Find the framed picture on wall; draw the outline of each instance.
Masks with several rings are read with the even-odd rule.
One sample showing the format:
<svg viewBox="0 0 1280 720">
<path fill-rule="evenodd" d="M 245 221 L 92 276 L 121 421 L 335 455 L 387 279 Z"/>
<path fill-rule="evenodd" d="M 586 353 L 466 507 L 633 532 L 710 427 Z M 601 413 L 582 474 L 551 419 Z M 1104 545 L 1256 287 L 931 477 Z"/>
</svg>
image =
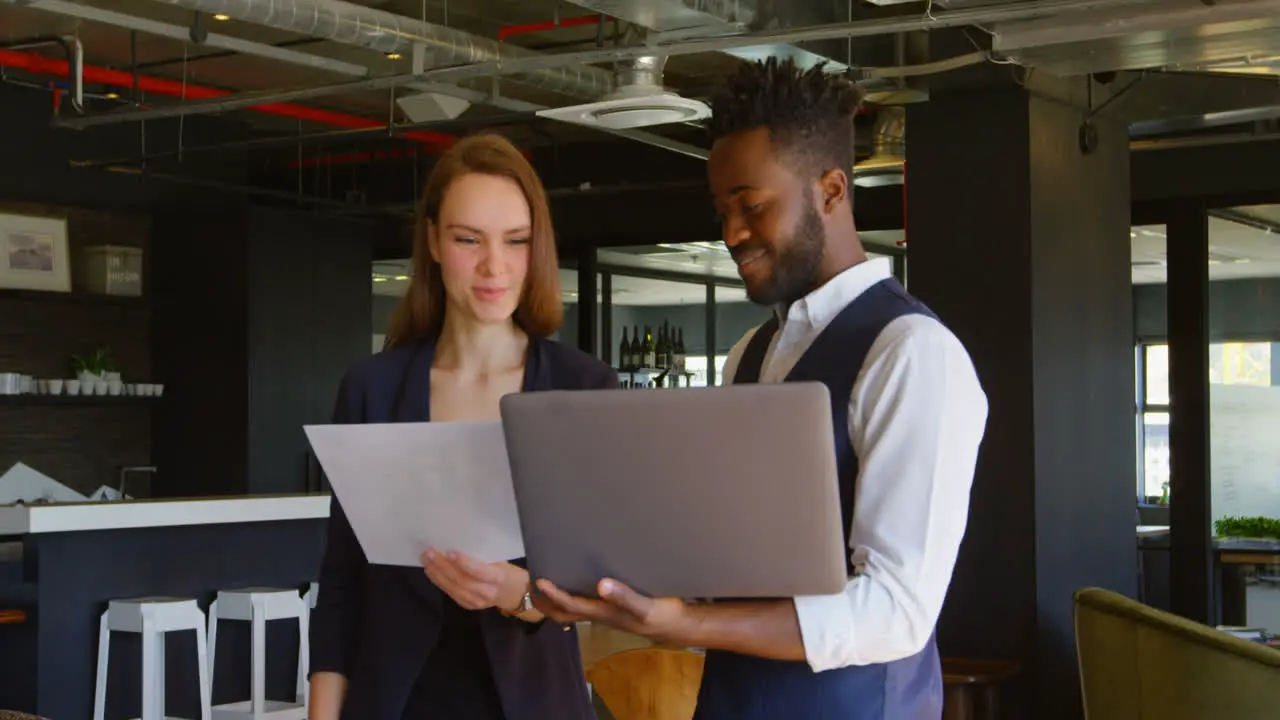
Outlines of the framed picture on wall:
<svg viewBox="0 0 1280 720">
<path fill-rule="evenodd" d="M 60 292 L 71 292 L 71 282 L 66 219 L 0 213 L 0 288 Z"/>
</svg>

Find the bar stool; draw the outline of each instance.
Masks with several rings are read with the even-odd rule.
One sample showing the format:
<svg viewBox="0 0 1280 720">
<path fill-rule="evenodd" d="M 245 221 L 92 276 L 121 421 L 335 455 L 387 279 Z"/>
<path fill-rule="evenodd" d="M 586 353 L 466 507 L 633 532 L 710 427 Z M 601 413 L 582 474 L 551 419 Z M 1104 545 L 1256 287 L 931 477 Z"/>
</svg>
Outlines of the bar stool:
<svg viewBox="0 0 1280 720">
<path fill-rule="evenodd" d="M 248 588 L 239 590 L 219 590 L 216 600 L 210 605 L 208 634 L 209 644 L 208 661 L 212 677 L 216 652 L 217 624 L 222 619 L 251 622 L 251 698 L 246 701 L 218 705 L 213 708 L 215 718 L 219 720 L 306 720 L 307 708 L 305 698 L 297 698 L 295 702 L 272 701 L 265 698 L 266 643 L 266 621 L 297 618 L 299 626 L 299 671 L 305 675 L 309 652 L 307 607 L 297 589 L 262 588 Z"/>
<path fill-rule="evenodd" d="M 191 630 L 196 633 L 197 644 L 198 678 L 202 720 L 211 720 L 210 685 L 206 659 L 207 652 L 204 616 L 194 599 L 154 597 L 110 601 L 100 620 L 100 627 L 94 713 L 94 720 L 104 720 L 111 631 L 139 633 L 142 641 L 142 720 L 162 720 L 165 716 L 165 635 L 169 632 Z"/>
<path fill-rule="evenodd" d="M 299 702 L 309 708 L 309 687 L 308 666 L 309 662 L 305 664 L 300 662 L 298 666 L 296 693 Z M 303 601 L 307 611 L 309 628 L 310 613 L 316 607 L 319 591 L 319 582 L 311 582 L 308 589 L 303 596 Z"/>
</svg>

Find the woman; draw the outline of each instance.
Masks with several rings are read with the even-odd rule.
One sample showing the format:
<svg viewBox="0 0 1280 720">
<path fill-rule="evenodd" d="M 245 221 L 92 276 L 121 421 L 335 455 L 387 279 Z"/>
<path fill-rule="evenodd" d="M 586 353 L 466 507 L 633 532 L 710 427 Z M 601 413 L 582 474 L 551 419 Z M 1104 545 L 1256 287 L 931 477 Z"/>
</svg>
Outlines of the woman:
<svg viewBox="0 0 1280 720">
<path fill-rule="evenodd" d="M 557 259 L 547 201 L 537 174 L 513 145 L 496 135 L 478 135 L 460 141 L 439 159 L 426 185 L 415 242 L 413 280 L 391 322 L 384 351 L 352 367 L 341 383 L 334 422 L 355 423 L 498 420 L 500 397 L 511 392 L 617 387 L 616 372 L 591 356 L 547 339 L 562 323 Z M 593 718 L 575 632 L 544 620 L 530 602 L 529 574 L 516 563 L 482 564 L 455 553 L 429 549 L 423 556 L 424 569 L 369 565 L 336 498 L 332 507 L 318 603 L 311 618 L 311 720 L 523 720 L 575 720 Z"/>
</svg>

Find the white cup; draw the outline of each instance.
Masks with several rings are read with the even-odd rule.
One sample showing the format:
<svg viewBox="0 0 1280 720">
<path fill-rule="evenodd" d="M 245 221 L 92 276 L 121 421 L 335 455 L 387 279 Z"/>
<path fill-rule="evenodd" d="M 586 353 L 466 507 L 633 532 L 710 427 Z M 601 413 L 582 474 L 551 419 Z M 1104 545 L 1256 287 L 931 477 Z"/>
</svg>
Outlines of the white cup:
<svg viewBox="0 0 1280 720">
<path fill-rule="evenodd" d="M 67 395 L 72 396 L 78 396 L 81 392 L 81 381 L 77 379 L 70 379 L 65 382 Z"/>
<path fill-rule="evenodd" d="M 111 396 L 118 396 L 122 394 L 123 384 L 119 379 L 107 381 L 108 387 L 108 394 Z"/>
<path fill-rule="evenodd" d="M 45 381 L 47 388 L 48 394 L 55 396 L 61 396 L 63 391 L 64 380 L 60 379 L 50 379 Z"/>
<path fill-rule="evenodd" d="M 163 396 L 164 388 L 164 384 L 153 384 L 153 388 L 154 396 L 159 397 Z"/>
<path fill-rule="evenodd" d="M 107 395 L 108 389 L 108 383 L 104 380 L 95 380 L 93 386 L 94 395 L 103 396 Z"/>
</svg>

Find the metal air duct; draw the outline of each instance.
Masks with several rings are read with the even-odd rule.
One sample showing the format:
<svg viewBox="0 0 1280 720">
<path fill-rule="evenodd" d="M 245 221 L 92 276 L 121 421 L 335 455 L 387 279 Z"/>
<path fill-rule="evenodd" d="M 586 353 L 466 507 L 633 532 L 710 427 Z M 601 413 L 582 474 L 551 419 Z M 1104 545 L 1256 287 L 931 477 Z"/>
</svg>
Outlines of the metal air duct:
<svg viewBox="0 0 1280 720">
<path fill-rule="evenodd" d="M 647 28 L 659 33 L 678 33 L 695 32 L 706 35 L 744 31 L 753 19 L 755 1 L 744 0 L 567 0 L 575 5 Z"/>
<path fill-rule="evenodd" d="M 697 36 L 706 37 L 738 34 L 757 27 L 778 27 L 778 17 L 761 17 L 758 0 L 567 0 L 575 5 L 627 21 L 651 31 L 665 41 L 684 36 Z M 748 61 L 763 60 L 769 57 L 790 58 L 802 67 L 811 67 L 823 61 L 831 72 L 840 72 L 846 69 L 844 64 L 788 43 L 772 43 L 746 47 L 726 49 L 725 53 Z"/>
<path fill-rule="evenodd" d="M 350 45 L 360 46 L 387 53 L 407 53 L 418 42 L 428 49 L 431 66 L 437 67 L 512 60 L 541 55 L 536 52 L 504 44 L 465 32 L 338 0 L 154 0 L 163 3 L 212 14 L 221 14 L 239 20 Z M 518 76 L 522 82 L 567 95 L 595 99 L 613 89 L 612 74 L 591 66 L 540 69 Z"/>
<path fill-rule="evenodd" d="M 872 134 L 873 150 L 871 157 L 855 165 L 853 169 L 853 182 L 857 187 L 873 187 L 904 184 L 905 148 L 905 131 L 906 109 L 902 106 L 882 106 L 878 112 L 874 122 Z"/>
<path fill-rule="evenodd" d="M 1280 55 L 1280 0 L 1164 0 L 1146 6 L 1100 8 L 1097 12 L 1072 19 L 1043 18 L 997 23 L 992 29 L 992 50 L 1023 65 L 1039 68 L 1064 78 L 1095 72 L 1157 68 L 1173 70 L 1208 69 L 1220 64 L 1246 63 Z"/>
</svg>

